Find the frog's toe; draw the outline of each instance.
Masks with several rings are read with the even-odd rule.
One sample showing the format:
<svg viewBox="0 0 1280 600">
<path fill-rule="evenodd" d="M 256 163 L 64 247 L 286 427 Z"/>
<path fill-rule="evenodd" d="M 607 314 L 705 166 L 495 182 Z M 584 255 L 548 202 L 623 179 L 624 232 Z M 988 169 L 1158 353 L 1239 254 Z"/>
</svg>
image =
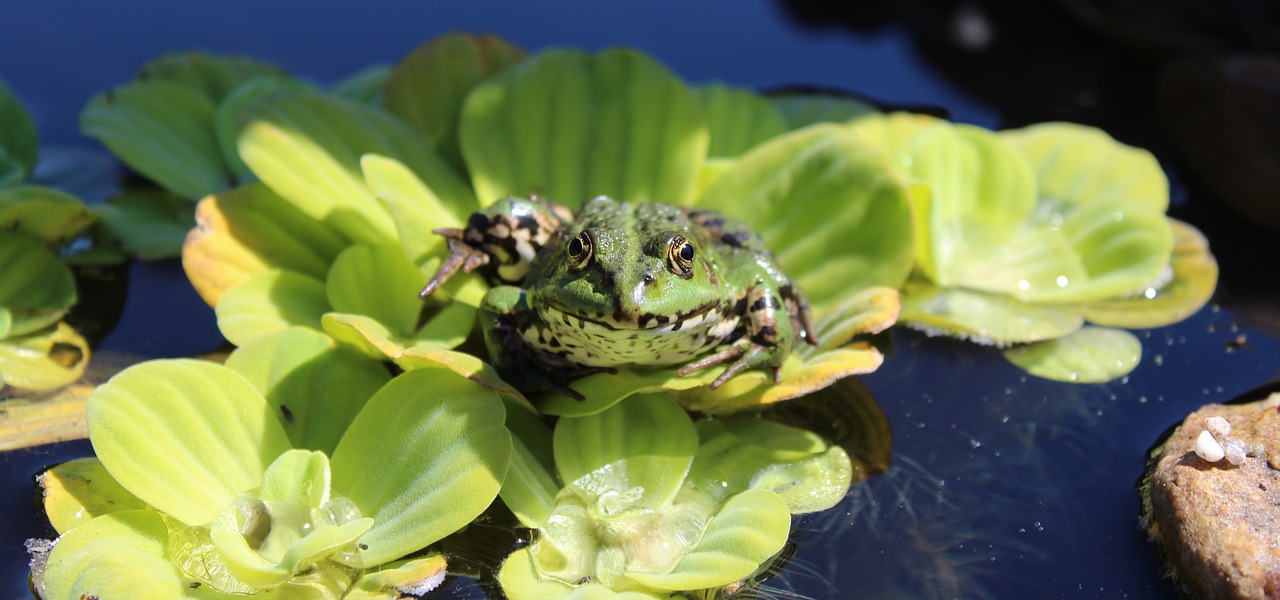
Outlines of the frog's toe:
<svg viewBox="0 0 1280 600">
<path fill-rule="evenodd" d="M 716 389 L 743 370 L 759 364 L 761 355 L 767 352 L 766 348 L 758 344 L 752 343 L 739 343 L 731 346 L 717 353 L 685 366 L 676 371 L 677 376 L 685 376 L 700 370 L 724 363 L 729 363 L 725 370 L 710 384 L 711 389 Z M 774 377 L 780 376 L 779 370 Z"/>
<path fill-rule="evenodd" d="M 425 299 L 448 280 L 460 269 L 464 272 L 469 273 L 489 262 L 490 258 L 488 254 L 466 242 L 464 230 L 450 228 L 434 229 L 434 233 L 444 236 L 448 245 L 448 253 L 435 274 L 427 283 L 419 294 L 420 298 Z"/>
</svg>

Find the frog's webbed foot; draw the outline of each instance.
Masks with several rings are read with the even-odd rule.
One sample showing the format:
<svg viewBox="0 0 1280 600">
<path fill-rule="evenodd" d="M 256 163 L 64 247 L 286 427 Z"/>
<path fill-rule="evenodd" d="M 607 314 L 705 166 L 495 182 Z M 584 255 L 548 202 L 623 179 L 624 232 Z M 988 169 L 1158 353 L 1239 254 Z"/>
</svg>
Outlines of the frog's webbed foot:
<svg viewBox="0 0 1280 600">
<path fill-rule="evenodd" d="M 464 272 L 469 273 L 476 269 L 489 263 L 490 255 L 478 248 L 468 243 L 465 238 L 465 230 L 453 228 L 443 228 L 432 231 L 446 238 L 448 246 L 448 254 L 441 263 L 436 273 L 427 283 L 419 294 L 420 298 L 424 299 L 429 296 L 461 269 Z"/>
<path fill-rule="evenodd" d="M 746 368 L 757 366 L 762 362 L 769 352 L 766 347 L 754 342 L 740 341 L 721 351 L 697 361 L 684 366 L 676 371 L 677 376 L 683 376 L 724 363 L 729 363 L 725 370 L 709 385 L 713 389 L 718 388 L 731 378 Z M 775 383 L 780 381 L 781 365 L 775 367 L 774 374 Z"/>
</svg>

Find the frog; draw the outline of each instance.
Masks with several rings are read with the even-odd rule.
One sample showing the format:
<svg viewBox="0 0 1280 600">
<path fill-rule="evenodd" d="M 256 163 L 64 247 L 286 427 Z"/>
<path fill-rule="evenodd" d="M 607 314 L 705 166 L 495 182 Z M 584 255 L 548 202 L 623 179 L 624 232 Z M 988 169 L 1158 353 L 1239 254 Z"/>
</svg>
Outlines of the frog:
<svg viewBox="0 0 1280 600">
<path fill-rule="evenodd" d="M 505 198 L 470 215 L 464 227 L 435 229 L 447 241 L 447 253 L 419 295 L 425 300 L 456 274 L 480 270 L 491 286 L 480 304 L 481 321 L 491 361 L 502 377 L 523 391 L 552 391 L 580 400 L 585 399 L 566 382 L 597 372 L 615 373 L 619 367 L 669 367 L 679 365 L 675 375 L 683 377 L 721 364 L 726 367 L 709 385 L 716 389 L 745 369 L 772 369 L 772 381 L 781 382 L 783 363 L 799 341 L 818 345 L 809 302 L 760 237 L 751 227 L 718 211 L 656 202 L 625 202 L 602 195 L 587 201 L 577 213 L 539 196 Z"/>
</svg>

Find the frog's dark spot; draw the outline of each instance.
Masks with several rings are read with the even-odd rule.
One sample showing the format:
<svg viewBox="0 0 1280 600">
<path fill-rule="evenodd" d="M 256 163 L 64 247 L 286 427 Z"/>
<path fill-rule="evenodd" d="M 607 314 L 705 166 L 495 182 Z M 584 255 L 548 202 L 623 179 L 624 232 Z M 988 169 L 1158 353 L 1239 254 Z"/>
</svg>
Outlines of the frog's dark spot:
<svg viewBox="0 0 1280 600">
<path fill-rule="evenodd" d="M 731 313 L 740 315 L 746 313 L 747 303 L 747 299 L 745 295 L 737 300 L 732 308 Z"/>
<path fill-rule="evenodd" d="M 656 318 L 657 323 L 660 325 L 664 325 L 670 321 L 669 317 L 665 315 L 658 315 Z"/>
<path fill-rule="evenodd" d="M 539 222 L 533 215 L 522 215 L 517 218 L 517 226 L 520 228 L 535 231 L 539 230 Z"/>
<path fill-rule="evenodd" d="M 746 232 L 732 232 L 724 234 L 721 238 L 726 245 L 736 248 L 742 248 L 745 242 L 751 238 L 751 234 Z"/>
<path fill-rule="evenodd" d="M 651 285 L 656 282 L 656 278 L 652 275 L 647 272 L 642 275 L 642 280 L 645 285 Z"/>
<path fill-rule="evenodd" d="M 560 342 L 557 337 L 553 337 L 548 341 L 544 341 L 540 335 L 539 341 L 548 345 L 552 348 L 557 348 L 561 346 Z"/>
<path fill-rule="evenodd" d="M 647 326 L 648 322 L 654 319 L 655 315 L 651 313 L 646 313 L 639 316 L 637 323 L 640 328 L 643 328 Z"/>
<path fill-rule="evenodd" d="M 751 309 L 753 312 L 765 309 L 776 309 L 778 306 L 776 299 L 772 296 L 766 295 L 759 298 L 751 305 Z"/>
<path fill-rule="evenodd" d="M 468 220 L 468 228 L 479 230 L 484 230 L 489 228 L 491 221 L 486 216 L 478 212 L 476 212 L 471 214 Z"/>
<path fill-rule="evenodd" d="M 280 407 L 281 413 L 287 424 L 292 425 L 295 423 L 295 418 L 291 410 L 287 406 L 282 404 Z"/>
<path fill-rule="evenodd" d="M 673 333 L 675 331 L 679 331 L 682 327 L 684 322 L 683 320 L 676 322 L 672 329 Z"/>
<path fill-rule="evenodd" d="M 763 345 L 773 345 L 777 335 L 776 328 L 772 325 L 767 325 L 761 327 L 753 336 L 753 340 Z"/>
</svg>

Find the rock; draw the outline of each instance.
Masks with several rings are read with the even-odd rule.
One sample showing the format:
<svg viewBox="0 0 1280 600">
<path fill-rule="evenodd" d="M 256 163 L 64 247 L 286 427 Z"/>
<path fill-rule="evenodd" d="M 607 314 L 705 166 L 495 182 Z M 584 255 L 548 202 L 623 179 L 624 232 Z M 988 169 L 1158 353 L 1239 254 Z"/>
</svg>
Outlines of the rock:
<svg viewBox="0 0 1280 600">
<path fill-rule="evenodd" d="M 1180 592 L 1186 597 L 1208 599 L 1280 599 L 1280 394 L 1273 394 L 1263 401 L 1238 405 L 1208 405 L 1191 414 L 1151 456 L 1142 486 L 1144 522 L 1171 572 Z M 1238 466 L 1227 460 L 1208 462 L 1193 451 L 1209 417 L 1223 416 L 1230 424 L 1231 437 L 1218 441 L 1249 451 Z"/>
</svg>

